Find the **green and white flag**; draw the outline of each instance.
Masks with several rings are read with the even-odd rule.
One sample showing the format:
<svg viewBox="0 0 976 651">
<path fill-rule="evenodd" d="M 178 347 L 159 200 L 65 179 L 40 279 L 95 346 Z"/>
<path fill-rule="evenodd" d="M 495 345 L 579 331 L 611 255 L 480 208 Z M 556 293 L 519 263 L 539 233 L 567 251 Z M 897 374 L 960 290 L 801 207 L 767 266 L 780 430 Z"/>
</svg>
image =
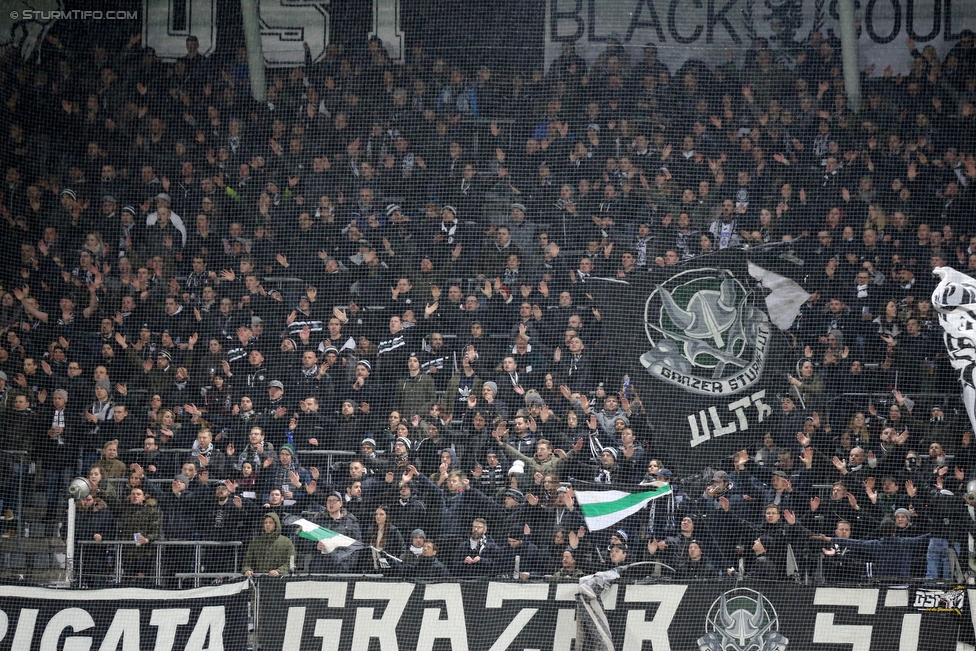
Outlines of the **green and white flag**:
<svg viewBox="0 0 976 651">
<path fill-rule="evenodd" d="M 364 543 L 302 518 L 295 517 L 286 519 L 286 525 L 299 527 L 298 535 L 302 538 L 316 542 L 322 542 L 324 546 L 324 553 L 330 554 L 338 551 L 342 556 L 365 547 Z"/>
<path fill-rule="evenodd" d="M 601 530 L 607 528 L 644 508 L 649 502 L 672 493 L 672 487 L 666 484 L 649 491 L 633 493 L 617 490 L 589 491 L 576 491 L 575 494 L 588 528 L 592 531 Z"/>
</svg>

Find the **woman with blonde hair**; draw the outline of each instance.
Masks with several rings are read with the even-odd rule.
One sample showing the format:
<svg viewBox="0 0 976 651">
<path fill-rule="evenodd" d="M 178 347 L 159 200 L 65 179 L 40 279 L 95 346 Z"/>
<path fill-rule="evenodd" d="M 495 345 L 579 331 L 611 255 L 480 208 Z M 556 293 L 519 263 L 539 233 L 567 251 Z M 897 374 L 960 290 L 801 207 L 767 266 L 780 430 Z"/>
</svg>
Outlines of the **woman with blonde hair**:
<svg viewBox="0 0 976 651">
<path fill-rule="evenodd" d="M 82 250 L 89 252 L 96 263 L 107 258 L 109 254 L 109 249 L 100 232 L 91 232 L 86 235 L 85 242 Z"/>
<path fill-rule="evenodd" d="M 864 224 L 864 229 L 873 229 L 878 233 L 879 237 L 883 237 L 888 222 L 885 211 L 881 205 L 877 203 L 870 203 L 868 207 L 868 214 Z"/>
<path fill-rule="evenodd" d="M 127 466 L 118 457 L 118 450 L 119 444 L 117 440 L 110 440 L 105 443 L 102 448 L 100 460 L 94 465 L 101 470 L 103 478 L 110 479 L 126 477 L 127 471 Z"/>
<path fill-rule="evenodd" d="M 863 447 L 869 444 L 871 440 L 871 435 L 866 416 L 863 412 L 858 411 L 853 414 L 849 420 L 845 433 L 850 435 L 850 439 L 854 447 Z"/>
</svg>

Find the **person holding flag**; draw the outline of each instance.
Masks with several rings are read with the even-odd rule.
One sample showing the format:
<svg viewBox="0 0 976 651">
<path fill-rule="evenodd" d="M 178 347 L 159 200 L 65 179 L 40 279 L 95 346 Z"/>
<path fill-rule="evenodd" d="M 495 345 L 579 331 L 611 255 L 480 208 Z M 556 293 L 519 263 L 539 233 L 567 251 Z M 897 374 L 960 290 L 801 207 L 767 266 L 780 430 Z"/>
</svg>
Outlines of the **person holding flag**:
<svg viewBox="0 0 976 651">
<path fill-rule="evenodd" d="M 655 481 L 645 486 L 640 486 L 641 490 L 634 492 L 619 490 L 576 490 L 575 494 L 587 526 L 590 531 L 602 530 L 644 509 L 651 501 L 670 495 L 673 489 L 668 482 Z"/>
<path fill-rule="evenodd" d="M 320 556 L 312 555 L 310 572 L 317 573 L 351 572 L 359 568 L 359 551 L 365 548 L 358 519 L 344 508 L 344 498 L 340 492 L 335 491 L 326 498 L 326 511 L 320 518 L 326 526 L 313 521 L 295 517 L 287 518 L 285 522 L 288 526 L 295 525 L 299 527 L 298 537 L 315 543 L 315 549 L 320 552 Z"/>
</svg>

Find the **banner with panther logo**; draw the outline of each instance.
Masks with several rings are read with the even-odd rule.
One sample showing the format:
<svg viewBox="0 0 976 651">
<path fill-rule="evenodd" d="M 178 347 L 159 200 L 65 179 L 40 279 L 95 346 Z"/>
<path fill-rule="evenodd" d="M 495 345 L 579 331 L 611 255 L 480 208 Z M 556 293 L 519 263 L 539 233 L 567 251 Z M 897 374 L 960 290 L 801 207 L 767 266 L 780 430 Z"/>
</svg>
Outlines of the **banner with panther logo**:
<svg viewBox="0 0 976 651">
<path fill-rule="evenodd" d="M 785 333 L 809 295 L 798 282 L 804 274 L 804 264 L 791 247 L 774 246 L 757 250 L 729 249 L 670 267 L 659 268 L 622 288 L 618 285 L 603 299 L 615 320 L 631 324 L 615 342 L 609 342 L 617 362 L 630 379 L 629 391 L 636 391 L 645 407 L 648 425 L 653 429 L 651 452 L 679 462 L 683 458 L 695 466 L 680 470 L 692 471 L 744 448 L 751 448 L 761 440 L 790 385 L 787 378 L 797 359 Z M 696 455 L 677 454 L 681 450 L 695 449 Z"/>
</svg>

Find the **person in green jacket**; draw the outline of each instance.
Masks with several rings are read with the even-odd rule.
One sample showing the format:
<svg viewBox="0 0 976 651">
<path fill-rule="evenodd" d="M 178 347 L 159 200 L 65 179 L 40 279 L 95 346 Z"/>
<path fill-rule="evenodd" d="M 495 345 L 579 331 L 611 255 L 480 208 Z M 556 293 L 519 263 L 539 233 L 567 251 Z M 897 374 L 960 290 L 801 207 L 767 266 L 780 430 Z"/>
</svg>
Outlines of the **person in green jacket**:
<svg viewBox="0 0 976 651">
<path fill-rule="evenodd" d="M 541 439 L 537 442 L 535 454 L 532 458 L 523 454 L 511 445 L 504 443 L 502 436 L 508 430 L 501 426 L 493 431 L 491 435 L 509 458 L 522 460 L 525 464 L 525 472 L 534 475 L 535 473 L 559 475 L 562 468 L 568 460 L 582 449 L 583 440 L 579 439 L 568 453 L 560 449 L 553 450 L 553 445 L 548 439 Z"/>
<path fill-rule="evenodd" d="M 295 555 L 294 543 L 281 533 L 281 524 L 277 514 L 270 512 L 264 516 L 263 533 L 256 538 L 250 543 L 245 556 L 243 570 L 245 576 L 252 576 L 256 573 L 266 573 L 270 576 L 276 577 L 288 574 L 291 560 Z"/>
</svg>

